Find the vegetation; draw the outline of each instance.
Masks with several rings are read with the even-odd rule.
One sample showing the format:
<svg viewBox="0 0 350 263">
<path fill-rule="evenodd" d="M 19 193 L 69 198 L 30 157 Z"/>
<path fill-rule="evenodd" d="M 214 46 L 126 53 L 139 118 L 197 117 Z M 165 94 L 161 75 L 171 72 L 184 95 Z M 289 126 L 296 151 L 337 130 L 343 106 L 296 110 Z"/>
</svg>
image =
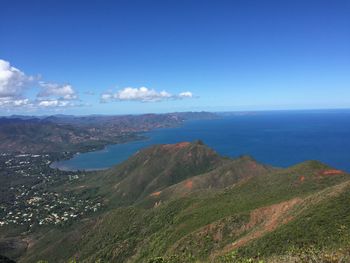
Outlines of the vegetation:
<svg viewBox="0 0 350 263">
<path fill-rule="evenodd" d="M 185 112 L 183 113 L 155 114 L 110 116 L 85 116 L 81 117 L 60 115 L 44 117 L 16 116 L 0 118 L 0 151 L 4 153 L 31 153 L 44 154 L 42 153 L 82 152 L 94 150 L 102 148 L 108 144 L 115 144 L 145 138 L 137 133 L 157 128 L 173 127 L 179 125 L 184 121 L 189 120 L 215 118 L 217 115 L 206 112 Z"/>
<path fill-rule="evenodd" d="M 99 197 L 104 208 L 67 226 L 39 228 L 29 235 L 33 244 L 20 258 L 19 262 L 36 262 L 41 259 L 51 262 L 67 262 L 72 259 L 81 262 L 270 262 L 345 262 L 349 259 L 350 237 L 350 213 L 348 204 L 350 200 L 350 175 L 316 161 L 308 161 L 286 169 L 277 169 L 260 164 L 246 155 L 233 160 L 222 157 L 200 142 L 169 145 L 157 145 L 141 151 L 122 164 L 107 171 L 90 173 L 76 180 L 56 185 L 56 191 L 72 192 L 87 201 Z"/>
</svg>

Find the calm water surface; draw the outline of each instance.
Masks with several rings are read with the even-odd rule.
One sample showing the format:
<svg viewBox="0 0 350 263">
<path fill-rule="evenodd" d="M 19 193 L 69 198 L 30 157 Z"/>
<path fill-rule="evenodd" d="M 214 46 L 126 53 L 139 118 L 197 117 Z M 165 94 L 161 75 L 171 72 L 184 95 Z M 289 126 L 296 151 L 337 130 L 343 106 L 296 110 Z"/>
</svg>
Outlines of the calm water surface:
<svg viewBox="0 0 350 263">
<path fill-rule="evenodd" d="M 148 140 L 108 146 L 103 150 L 75 155 L 72 159 L 55 163 L 54 167 L 69 170 L 88 170 L 108 168 L 125 160 L 140 149 L 154 144 L 173 143 L 184 141 L 192 141 L 200 139 L 219 153 L 226 156 L 235 157 L 244 154 L 249 154 L 261 162 L 281 167 L 286 167 L 307 160 L 319 160 L 337 168 L 350 171 L 350 111 L 316 111 L 298 112 L 266 112 L 253 115 L 230 116 L 214 120 L 189 121 L 179 128 L 160 129 L 145 133 L 149 138 Z"/>
</svg>

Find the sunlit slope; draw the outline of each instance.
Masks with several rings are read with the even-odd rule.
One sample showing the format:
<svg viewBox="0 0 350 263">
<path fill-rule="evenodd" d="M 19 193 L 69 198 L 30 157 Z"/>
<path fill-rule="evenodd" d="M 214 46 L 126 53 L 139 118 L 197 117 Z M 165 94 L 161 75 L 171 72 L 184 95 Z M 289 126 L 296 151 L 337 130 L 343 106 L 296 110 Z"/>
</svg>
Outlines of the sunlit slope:
<svg viewBox="0 0 350 263">
<path fill-rule="evenodd" d="M 129 205 L 150 195 L 155 192 L 161 191 L 166 188 L 182 181 L 210 171 L 229 161 L 220 156 L 214 151 L 198 141 L 193 143 L 185 142 L 176 144 L 160 145 L 156 145 L 138 152 L 121 164 L 106 171 L 102 172 L 87 182 L 87 188 L 93 188 L 98 189 L 98 193 L 105 197 L 108 202 L 115 206 L 125 205 Z"/>
<path fill-rule="evenodd" d="M 24 258 L 23 262 L 41 259 L 66 260 L 75 256 L 82 262 L 95 262 L 99 260 L 110 262 L 147 262 L 153 258 L 160 257 L 171 262 L 218 262 L 225 261 L 232 251 L 236 251 L 240 257 L 255 257 L 259 255 L 269 260 L 274 257 L 288 255 L 292 249 L 303 248 L 314 245 L 321 249 L 332 249 L 345 248 L 350 239 L 347 234 L 339 235 L 339 231 L 345 231 L 350 228 L 350 222 L 348 214 L 350 176 L 342 171 L 336 170 L 316 161 L 308 161 L 286 169 L 275 169 L 259 164 L 250 157 L 243 157 L 233 160 L 222 158 L 200 143 L 165 146 L 157 146 L 145 150 L 142 155 L 137 154 L 126 162 L 102 175 L 107 185 L 105 194 L 113 188 L 125 192 L 119 185 L 129 187 L 133 194 L 126 194 L 131 205 L 110 209 L 98 217 L 79 224 L 54 239 L 54 233 L 36 243 Z M 179 173 L 178 165 L 172 164 L 173 160 L 198 151 L 199 162 L 195 157 L 186 164 L 188 173 Z M 137 181 L 141 171 L 146 171 L 153 174 L 144 175 L 145 181 Z M 155 160 L 159 160 L 158 164 L 163 163 L 163 169 L 153 167 Z M 109 198 L 119 198 L 124 195 L 117 191 Z M 119 177 L 117 187 L 109 183 Z M 132 185 L 136 186 L 139 191 L 131 190 Z M 190 179 L 193 191 L 188 189 Z M 145 169 L 140 169 L 137 165 L 144 165 Z M 171 181 L 173 173 L 176 179 Z M 153 156 L 149 160 L 146 156 Z"/>
<path fill-rule="evenodd" d="M 162 203 L 162 202 L 181 197 L 196 192 L 205 195 L 209 193 L 214 193 L 215 190 L 219 190 L 228 187 L 232 186 L 242 180 L 248 179 L 252 177 L 264 175 L 269 173 L 278 169 L 258 163 L 254 159 L 249 156 L 242 156 L 236 159 L 227 160 L 218 167 L 208 172 L 195 177 L 191 177 L 167 188 L 161 191 L 157 191 L 150 194 L 138 203 L 142 206 L 149 207 L 156 206 Z"/>
</svg>

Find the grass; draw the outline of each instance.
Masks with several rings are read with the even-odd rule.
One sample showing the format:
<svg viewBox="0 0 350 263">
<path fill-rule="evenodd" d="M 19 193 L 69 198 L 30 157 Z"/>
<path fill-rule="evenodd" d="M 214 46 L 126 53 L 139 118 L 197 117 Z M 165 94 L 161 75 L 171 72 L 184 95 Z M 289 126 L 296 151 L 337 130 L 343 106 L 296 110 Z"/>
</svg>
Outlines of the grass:
<svg viewBox="0 0 350 263">
<path fill-rule="evenodd" d="M 113 169 L 102 174 L 92 173 L 79 182 L 88 186 L 80 191 L 81 196 L 94 197 L 100 195 L 109 202 L 104 212 L 86 221 L 80 222 L 61 230 L 55 229 L 48 232 L 42 240 L 38 241 L 31 252 L 23 258 L 21 262 L 33 262 L 40 259 L 49 259 L 55 262 L 64 262 L 70 259 L 77 258 L 79 262 L 154 262 L 202 262 L 216 260 L 224 262 L 258 262 L 280 257 L 297 257 L 308 256 L 314 249 L 321 258 L 342 248 L 350 247 L 350 210 L 349 206 L 350 192 L 348 187 L 339 187 L 350 179 L 348 175 L 344 174 L 325 176 L 322 172 L 331 168 L 316 161 L 310 161 L 285 169 L 276 170 L 272 169 L 268 172 L 245 178 L 223 189 L 207 189 L 190 192 L 167 199 L 163 199 L 160 206 L 153 208 L 138 201 L 157 189 L 165 192 L 177 182 L 189 177 L 192 173 L 197 178 L 206 173 L 206 180 L 213 180 L 227 173 L 226 169 L 216 169 L 201 163 L 189 164 L 179 167 L 179 161 L 190 152 L 203 157 L 201 161 L 206 162 L 208 155 L 204 154 L 203 145 L 199 144 L 196 149 L 182 149 L 174 152 L 170 162 L 164 164 L 163 152 L 155 147 Z M 269 215 L 262 213 L 262 217 L 253 224 L 251 216 L 253 211 L 269 211 L 268 208 L 296 198 L 301 201 L 282 214 L 280 219 L 275 221 L 277 227 L 266 232 L 241 247 L 226 251 L 227 246 L 263 227 Z M 127 196 L 124 202 L 120 202 L 121 193 L 135 186 L 133 193 Z M 143 174 L 147 182 L 152 181 L 152 185 L 137 181 L 140 170 L 147 174 Z M 281 223 L 286 217 L 292 217 L 287 223 Z M 171 181 L 162 177 L 176 176 Z M 214 166 L 221 163 L 220 157 Z M 150 155 L 154 160 L 148 161 Z M 236 171 L 242 168 L 231 168 Z"/>
<path fill-rule="evenodd" d="M 301 249 L 305 247 L 312 246 L 318 249 L 336 249 L 350 246 L 350 206 L 348 205 L 350 201 L 350 189 L 347 189 L 338 196 L 332 198 L 328 198 L 317 205 L 310 207 L 294 220 L 290 223 L 282 226 L 278 229 L 253 242 L 248 246 L 243 248 L 239 251 L 241 255 L 251 256 L 257 253 L 265 256 L 269 256 L 288 253 L 290 250 Z"/>
</svg>

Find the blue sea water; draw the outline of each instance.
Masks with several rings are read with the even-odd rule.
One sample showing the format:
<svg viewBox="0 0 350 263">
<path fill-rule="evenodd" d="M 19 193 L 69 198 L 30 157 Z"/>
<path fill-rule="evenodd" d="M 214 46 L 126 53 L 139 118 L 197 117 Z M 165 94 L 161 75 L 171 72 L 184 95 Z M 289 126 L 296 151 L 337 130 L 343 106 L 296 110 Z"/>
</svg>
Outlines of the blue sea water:
<svg viewBox="0 0 350 263">
<path fill-rule="evenodd" d="M 120 163 L 139 150 L 154 144 L 173 143 L 185 141 L 193 141 L 199 139 L 224 156 L 235 157 L 245 154 L 250 155 L 260 162 L 280 167 L 286 167 L 307 160 L 318 160 L 339 169 L 350 171 L 350 110 L 332 110 L 328 111 L 297 111 L 263 112 L 251 114 L 239 114 L 228 116 L 213 120 L 201 120 L 185 122 L 181 127 L 155 130 L 144 134 L 150 139 L 146 140 L 108 146 L 103 150 L 79 154 L 68 160 L 55 163 L 55 167 L 68 170 L 90 170 L 107 168 Z"/>
</svg>

